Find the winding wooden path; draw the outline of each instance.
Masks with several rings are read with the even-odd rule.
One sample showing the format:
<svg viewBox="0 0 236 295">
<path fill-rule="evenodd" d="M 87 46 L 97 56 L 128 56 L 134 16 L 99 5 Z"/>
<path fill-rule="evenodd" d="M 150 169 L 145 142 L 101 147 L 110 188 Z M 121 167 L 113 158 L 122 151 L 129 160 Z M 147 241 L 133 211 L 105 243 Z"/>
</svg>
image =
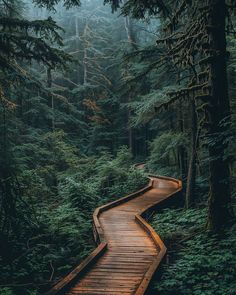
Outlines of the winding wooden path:
<svg viewBox="0 0 236 295">
<path fill-rule="evenodd" d="M 151 207 L 173 196 L 182 189 L 181 181 L 164 177 L 151 176 L 149 185 L 141 190 L 116 201 L 101 207 L 97 208 L 94 214 L 94 236 L 99 245 L 93 253 L 80 265 L 67 276 L 52 288 L 47 294 L 65 294 L 69 295 L 82 294 L 101 295 L 109 294 L 113 295 L 126 294 L 144 294 L 155 271 L 166 253 L 166 249 L 163 243 L 157 234 L 147 222 L 142 217 L 145 211 Z"/>
</svg>

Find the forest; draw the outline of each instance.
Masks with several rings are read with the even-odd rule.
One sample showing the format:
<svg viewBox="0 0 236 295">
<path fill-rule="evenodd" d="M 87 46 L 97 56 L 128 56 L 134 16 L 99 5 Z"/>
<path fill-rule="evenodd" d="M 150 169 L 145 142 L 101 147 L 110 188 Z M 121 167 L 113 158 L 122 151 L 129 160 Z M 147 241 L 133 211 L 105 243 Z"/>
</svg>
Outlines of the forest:
<svg viewBox="0 0 236 295">
<path fill-rule="evenodd" d="M 86 259 L 96 247 L 93 235 L 93 213 L 96 208 L 117 200 L 147 186 L 151 175 L 176 178 L 182 182 L 182 189 L 178 194 L 178 199 L 149 211 L 144 218 L 158 234 L 166 246 L 167 253 L 151 279 L 145 294 L 154 295 L 236 295 L 236 110 L 236 0 L 0 0 L 0 270 L 0 295 L 34 295 L 43 294 L 52 288 Z M 53 293 L 49 294 L 143 294 L 128 291 L 114 280 L 114 289 L 104 289 L 103 280 L 94 293 L 85 291 Z M 126 277 L 133 277 L 128 265 Z M 129 245 L 138 243 L 132 236 Z M 137 207 L 138 197 L 131 201 Z M 142 269 L 144 260 L 136 265 Z M 117 272 L 108 270 L 114 277 Z"/>
</svg>

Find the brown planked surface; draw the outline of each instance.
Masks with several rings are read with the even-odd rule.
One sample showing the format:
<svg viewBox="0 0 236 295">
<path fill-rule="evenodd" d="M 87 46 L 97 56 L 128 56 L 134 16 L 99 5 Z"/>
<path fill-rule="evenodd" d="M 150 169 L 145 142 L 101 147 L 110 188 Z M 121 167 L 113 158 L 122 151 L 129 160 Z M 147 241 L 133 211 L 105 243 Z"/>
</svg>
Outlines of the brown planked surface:
<svg viewBox="0 0 236 295">
<path fill-rule="evenodd" d="M 149 282 L 152 275 L 159 263 L 160 257 L 160 246 L 155 240 L 155 234 L 147 224 L 141 224 L 143 219 L 139 219 L 135 216 L 140 214 L 147 208 L 163 200 L 168 197 L 179 189 L 179 184 L 167 179 L 153 178 L 153 188 L 140 196 L 102 212 L 98 217 L 107 243 L 107 250 L 94 264 L 90 266 L 85 274 L 77 281 L 73 285 L 70 289 L 63 294 L 71 295 L 82 294 L 92 295 L 101 294 L 142 294 L 145 290 L 146 286 Z"/>
</svg>

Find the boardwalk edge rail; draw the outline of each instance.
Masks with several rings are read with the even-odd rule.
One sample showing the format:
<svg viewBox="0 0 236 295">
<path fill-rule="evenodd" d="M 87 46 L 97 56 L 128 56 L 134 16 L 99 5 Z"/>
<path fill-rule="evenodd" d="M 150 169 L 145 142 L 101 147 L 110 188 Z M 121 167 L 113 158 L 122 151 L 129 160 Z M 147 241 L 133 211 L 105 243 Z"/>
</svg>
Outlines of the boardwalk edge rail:
<svg viewBox="0 0 236 295">
<path fill-rule="evenodd" d="M 73 282 L 81 277 L 89 268 L 92 265 L 106 252 L 108 243 L 105 239 L 105 236 L 101 225 L 99 221 L 99 215 L 103 212 L 119 205 L 137 197 L 152 189 L 153 187 L 153 180 L 150 178 L 157 178 L 172 181 L 178 183 L 178 189 L 173 193 L 165 197 L 161 202 L 163 202 L 170 197 L 175 195 L 182 190 L 182 181 L 170 177 L 151 175 L 149 175 L 149 184 L 143 188 L 137 191 L 126 196 L 97 208 L 94 212 L 93 217 L 93 233 L 95 241 L 98 245 L 96 249 L 71 272 L 64 278 L 55 284 L 48 292 L 44 293 L 44 295 L 49 295 L 62 294 L 63 291 L 73 284 Z M 143 216 L 146 211 L 155 206 L 158 202 L 155 204 L 153 204 L 141 211 L 141 213 L 135 215 L 135 219 L 138 224 L 147 232 L 154 242 L 154 243 L 160 251 L 157 257 L 146 272 L 141 283 L 135 293 L 135 295 L 140 295 L 144 294 L 157 268 L 164 257 L 166 253 L 166 248 L 164 244 L 158 235 L 152 227 L 144 220 Z"/>
<path fill-rule="evenodd" d="M 149 177 L 150 177 L 167 180 L 170 181 L 177 183 L 178 187 L 175 192 L 171 193 L 168 195 L 162 200 L 149 206 L 142 210 L 140 214 L 136 214 L 135 217 L 136 222 L 144 229 L 151 238 L 156 246 L 159 250 L 160 251 L 149 268 L 146 272 L 141 283 L 135 293 L 135 295 L 143 295 L 147 289 L 150 282 L 153 276 L 161 262 L 165 256 L 167 251 L 167 249 L 160 237 L 152 227 L 143 217 L 148 210 L 156 205 L 164 202 L 171 197 L 173 197 L 179 193 L 182 189 L 182 181 L 169 177 L 153 175 L 149 175 Z"/>
</svg>

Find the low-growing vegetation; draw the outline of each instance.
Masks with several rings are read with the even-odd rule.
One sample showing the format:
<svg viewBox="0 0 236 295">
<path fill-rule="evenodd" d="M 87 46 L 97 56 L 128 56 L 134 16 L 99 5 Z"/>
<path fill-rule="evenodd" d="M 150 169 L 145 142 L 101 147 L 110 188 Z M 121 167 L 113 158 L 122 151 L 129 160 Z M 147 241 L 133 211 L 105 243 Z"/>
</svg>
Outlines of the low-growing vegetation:
<svg viewBox="0 0 236 295">
<path fill-rule="evenodd" d="M 153 283 L 150 294 L 177 295 L 234 295 L 236 288 L 236 228 L 235 223 L 223 233 L 219 234 L 213 234 L 206 230 L 206 209 L 201 208 L 187 210 L 181 209 L 165 209 L 155 215 L 152 220 L 152 225 L 164 241 L 168 248 L 168 252 L 166 260 L 159 271 L 161 274 L 159 279 Z"/>
<path fill-rule="evenodd" d="M 121 148 L 115 157 L 108 153 L 104 153 L 97 157 L 80 158 L 73 155 L 74 160 L 76 160 L 77 166 L 68 166 L 67 170 L 57 173 L 48 166 L 24 172 L 21 181 L 24 202 L 17 200 L 17 215 L 18 231 L 9 236 L 7 240 L 1 237 L 1 250 L 4 255 L 0 260 L 1 274 L 1 284 L 10 287 L 0 287 L 0 295 L 21 294 L 32 294 L 64 275 L 80 262 L 94 249 L 95 245 L 92 234 L 92 214 L 96 207 L 117 199 L 146 185 L 148 181 L 147 177 L 142 170 L 135 169 L 133 165 L 130 152 L 125 148 Z M 52 190 L 51 186 L 47 182 L 51 170 L 51 176 L 57 183 L 57 189 Z M 60 165 L 56 159 L 53 165 Z M 14 284 L 10 283 L 14 276 Z M 28 206 L 22 211 L 24 205 Z"/>
</svg>

